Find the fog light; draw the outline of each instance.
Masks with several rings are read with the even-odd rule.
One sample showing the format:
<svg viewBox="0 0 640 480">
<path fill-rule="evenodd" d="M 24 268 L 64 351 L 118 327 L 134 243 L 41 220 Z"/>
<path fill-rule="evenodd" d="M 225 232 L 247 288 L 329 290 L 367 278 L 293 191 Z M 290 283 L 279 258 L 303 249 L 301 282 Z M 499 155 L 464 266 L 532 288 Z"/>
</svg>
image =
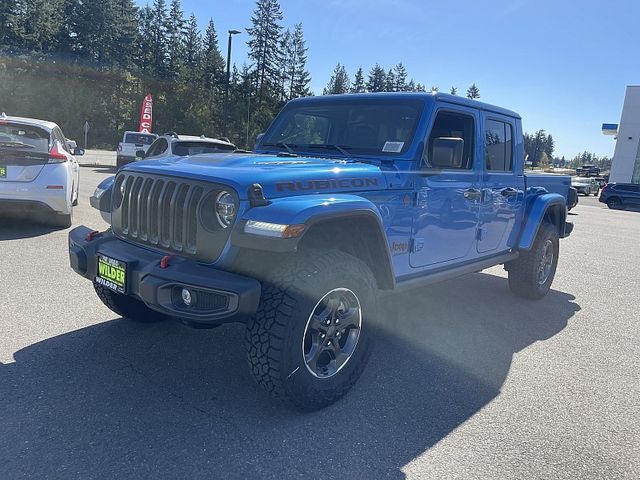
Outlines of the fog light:
<svg viewBox="0 0 640 480">
<path fill-rule="evenodd" d="M 182 300 L 186 307 L 192 306 L 191 305 L 192 301 L 192 296 L 191 292 L 187 289 L 183 287 L 181 294 Z"/>
</svg>

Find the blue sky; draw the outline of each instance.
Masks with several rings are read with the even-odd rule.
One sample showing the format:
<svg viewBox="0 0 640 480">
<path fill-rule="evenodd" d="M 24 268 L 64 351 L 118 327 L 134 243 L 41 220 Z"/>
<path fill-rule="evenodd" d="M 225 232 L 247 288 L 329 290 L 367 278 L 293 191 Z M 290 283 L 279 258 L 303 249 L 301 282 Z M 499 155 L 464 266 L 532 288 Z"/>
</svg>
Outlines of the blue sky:
<svg viewBox="0 0 640 480">
<path fill-rule="evenodd" d="M 525 131 L 531 132 L 543 128 L 555 138 L 557 155 L 569 158 L 586 149 L 600 155 L 612 155 L 615 141 L 600 134 L 602 122 L 619 123 L 626 84 L 640 84 L 640 3 L 636 0 L 583 1 L 545 0 L 459 0 L 455 2 L 420 0 L 281 0 L 285 27 L 302 21 L 308 48 L 308 67 L 311 73 L 313 92 L 320 94 L 338 60 L 344 64 L 352 78 L 359 65 L 367 70 L 377 62 L 387 69 L 402 60 L 415 81 L 447 91 L 455 85 L 462 94 L 473 81 L 479 86 L 483 100 L 517 111 L 522 115 Z M 255 4 L 252 0 L 201 1 L 183 0 L 182 5 L 187 15 L 194 11 L 202 28 L 213 17 L 220 38 L 221 48 L 226 54 L 226 32 L 230 29 L 242 30 L 244 34 L 234 37 L 233 61 L 240 66 L 246 60 L 248 36 L 245 31 Z"/>
</svg>

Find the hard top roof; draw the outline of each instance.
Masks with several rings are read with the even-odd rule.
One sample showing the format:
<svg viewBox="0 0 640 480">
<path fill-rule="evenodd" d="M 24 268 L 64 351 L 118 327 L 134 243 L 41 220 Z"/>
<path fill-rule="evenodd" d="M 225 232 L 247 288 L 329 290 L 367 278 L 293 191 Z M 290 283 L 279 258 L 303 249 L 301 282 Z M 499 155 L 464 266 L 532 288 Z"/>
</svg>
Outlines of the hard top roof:
<svg viewBox="0 0 640 480">
<path fill-rule="evenodd" d="M 420 99 L 430 102 L 439 101 L 497 113 L 516 118 L 521 118 L 519 114 L 513 111 L 500 107 L 464 97 L 438 92 L 433 93 L 419 92 L 381 92 L 379 93 L 367 93 L 328 95 L 306 97 L 301 97 L 290 101 L 289 104 L 306 103 L 315 103 L 358 100 L 359 101 L 373 100 L 383 98 L 394 99 Z"/>
</svg>

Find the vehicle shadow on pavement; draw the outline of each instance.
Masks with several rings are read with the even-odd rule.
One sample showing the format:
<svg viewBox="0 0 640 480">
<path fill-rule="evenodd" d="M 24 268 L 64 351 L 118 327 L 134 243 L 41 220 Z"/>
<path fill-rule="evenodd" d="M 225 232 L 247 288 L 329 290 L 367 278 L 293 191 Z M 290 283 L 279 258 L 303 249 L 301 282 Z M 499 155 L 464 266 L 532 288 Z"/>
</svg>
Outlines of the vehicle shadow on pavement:
<svg viewBox="0 0 640 480">
<path fill-rule="evenodd" d="M 45 225 L 43 220 L 38 220 L 37 218 L 29 219 L 22 217 L 3 214 L 0 217 L 0 241 L 5 240 L 11 240 L 31 238 L 45 235 L 58 230 L 62 230 L 64 228 Z"/>
<path fill-rule="evenodd" d="M 14 363 L 0 365 L 0 461 L 5 479 L 28 477 L 87 478 L 329 478 L 404 478 L 403 467 L 456 429 L 497 396 L 511 366 L 513 354 L 559 333 L 579 308 L 571 294 L 553 291 L 539 303 L 519 300 L 508 294 L 506 279 L 487 274 L 475 274 L 460 279 L 386 298 L 382 316 L 386 326 L 376 328 L 376 342 L 368 368 L 352 392 L 339 402 L 323 411 L 307 414 L 289 410 L 266 397 L 249 376 L 243 348 L 244 329 L 239 325 L 227 325 L 214 330 L 194 330 L 172 322 L 153 325 L 137 324 L 117 319 L 57 336 L 17 351 Z"/>
</svg>

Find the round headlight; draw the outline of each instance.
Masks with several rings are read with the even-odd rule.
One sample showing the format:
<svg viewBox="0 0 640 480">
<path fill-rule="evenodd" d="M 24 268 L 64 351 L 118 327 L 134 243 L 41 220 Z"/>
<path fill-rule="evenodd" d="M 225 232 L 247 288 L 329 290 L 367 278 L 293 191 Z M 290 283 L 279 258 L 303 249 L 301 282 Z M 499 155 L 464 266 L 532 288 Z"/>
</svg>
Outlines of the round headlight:
<svg viewBox="0 0 640 480">
<path fill-rule="evenodd" d="M 216 217 L 218 221 L 223 228 L 229 227 L 234 221 L 236 214 L 236 204 L 233 195 L 226 191 L 222 191 L 216 196 L 215 207 Z"/>
</svg>

